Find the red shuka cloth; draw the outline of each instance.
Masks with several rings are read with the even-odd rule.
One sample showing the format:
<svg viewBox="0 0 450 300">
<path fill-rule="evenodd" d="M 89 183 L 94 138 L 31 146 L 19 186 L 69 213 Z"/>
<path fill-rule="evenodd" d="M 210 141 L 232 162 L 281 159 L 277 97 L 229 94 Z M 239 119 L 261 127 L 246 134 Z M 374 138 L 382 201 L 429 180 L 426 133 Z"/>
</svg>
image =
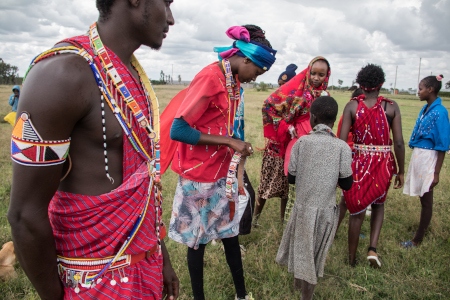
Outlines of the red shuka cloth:
<svg viewBox="0 0 450 300">
<path fill-rule="evenodd" d="M 353 154 L 352 169 L 354 182 L 350 190 L 343 191 L 346 204 L 350 214 L 356 214 L 365 210 L 370 204 L 375 203 L 381 204 L 385 201 L 392 177 L 396 169 L 396 165 L 392 151 L 386 153 L 362 151 L 355 150 Z M 355 120 L 351 130 L 354 144 L 372 145 L 379 146 L 391 146 L 390 129 L 384 110 L 381 105 L 382 100 L 392 103 L 390 100 L 379 96 L 377 102 L 373 107 L 369 108 L 364 104 L 365 95 L 361 95 L 351 100 L 358 101 L 358 105 Z"/>
<path fill-rule="evenodd" d="M 51 201 L 49 207 L 49 216 L 53 231 L 58 255 L 73 258 L 101 258 L 115 255 L 126 239 L 146 202 L 149 188 L 149 178 L 145 160 L 138 154 L 124 133 L 123 138 L 123 183 L 117 188 L 109 193 L 96 196 L 90 196 L 57 191 Z M 80 293 L 75 293 L 73 288 L 65 288 L 65 299 L 104 299 L 108 298 L 133 299 L 162 299 L 162 257 L 157 253 L 151 257 L 124 269 L 126 275 L 130 280 L 126 283 L 121 283 L 118 271 L 114 272 L 117 285 L 111 285 L 112 273 L 108 271 L 100 283 L 92 288 L 86 288 L 80 287 Z M 138 254 L 152 249 L 157 242 L 155 227 L 155 210 L 154 195 L 152 195 L 146 216 L 137 234 L 124 254 Z M 135 79 L 122 62 L 111 50 L 107 49 L 109 55 L 116 69 L 144 114 L 148 116 L 149 112 L 144 91 L 139 81 Z M 85 49 L 93 57 L 98 69 L 102 69 L 99 57 L 95 57 L 91 48 L 88 36 L 79 36 L 64 41 Z M 133 118 L 132 125 L 140 140 L 147 149 L 152 149 L 151 141 L 147 134 Z"/>
</svg>

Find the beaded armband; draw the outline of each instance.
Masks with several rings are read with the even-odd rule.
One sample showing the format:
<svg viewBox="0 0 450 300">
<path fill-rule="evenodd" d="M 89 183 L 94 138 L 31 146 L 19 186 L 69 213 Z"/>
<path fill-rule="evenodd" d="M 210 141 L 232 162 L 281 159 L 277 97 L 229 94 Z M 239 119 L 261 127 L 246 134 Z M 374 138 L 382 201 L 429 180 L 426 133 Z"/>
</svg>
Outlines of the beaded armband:
<svg viewBox="0 0 450 300">
<path fill-rule="evenodd" d="M 68 155 L 70 143 L 70 138 L 66 140 L 61 140 L 47 141 L 43 140 L 33 125 L 27 112 L 23 112 L 18 119 L 13 130 L 11 140 L 11 156 L 12 160 L 20 164 L 30 166 L 50 166 L 64 163 Z"/>
</svg>

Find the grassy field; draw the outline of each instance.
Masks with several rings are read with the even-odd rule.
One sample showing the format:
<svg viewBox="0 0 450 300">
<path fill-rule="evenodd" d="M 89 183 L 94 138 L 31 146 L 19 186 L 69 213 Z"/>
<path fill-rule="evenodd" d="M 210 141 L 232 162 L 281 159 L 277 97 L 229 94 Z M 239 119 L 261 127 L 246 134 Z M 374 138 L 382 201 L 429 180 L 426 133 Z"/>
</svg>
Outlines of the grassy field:
<svg viewBox="0 0 450 300">
<path fill-rule="evenodd" d="M 450 192 L 450 174 L 449 159 L 446 157 L 441 173 L 441 181 L 435 191 L 434 214 L 429 231 L 421 247 L 409 251 L 399 248 L 400 242 L 411 238 L 419 223 L 420 204 L 418 198 L 405 196 L 398 190 L 390 190 L 386 204 L 385 219 L 378 248 L 383 265 L 381 269 L 375 270 L 368 267 L 366 257 L 370 229 L 368 219 L 364 222 L 358 252 L 360 264 L 353 269 L 346 263 L 347 241 L 347 216 L 339 230 L 335 241 L 329 253 L 324 278 L 320 279 L 315 292 L 315 299 L 450 299 L 450 202 L 448 196 Z M 293 277 L 286 269 L 276 264 L 274 260 L 282 234 L 283 228 L 279 221 L 279 199 L 268 200 L 260 220 L 262 227 L 253 230 L 250 235 L 240 237 L 240 241 L 246 248 L 244 263 L 247 290 L 253 293 L 255 299 L 299 299 L 299 293 L 292 290 Z M 221 247 L 208 245 L 205 256 L 205 287 L 207 299 L 234 299 L 234 289 L 231 276 Z M 9 158 L 9 137 L 12 127 L 6 123 L 0 123 L 0 245 L 11 239 L 10 228 L 6 218 L 11 182 L 11 162 Z M 246 93 L 246 137 L 256 147 L 263 148 L 264 144 L 262 129 L 260 108 L 263 101 L 271 91 L 259 92 L 248 89 Z M 166 238 L 173 265 L 181 281 L 180 299 L 192 299 L 190 282 L 186 262 L 186 246 L 174 242 Z M 39 299 L 17 263 L 18 278 L 8 282 L 0 282 L 0 299 Z M 403 120 L 404 143 L 408 142 L 416 117 L 423 104 L 414 96 L 392 97 L 399 103 Z M 163 176 L 164 192 L 164 221 L 169 222 L 176 177 L 170 170 Z M 247 171 L 255 190 L 258 186 L 262 152 L 258 151 L 247 162 Z M 155 86 L 162 109 L 181 87 L 177 86 Z M 0 86 L 0 115 L 2 119 L 10 109 L 7 103 L 7 98 L 11 92 L 11 86 Z M 341 112 L 349 98 L 349 93 L 331 91 L 338 103 Z M 411 151 L 406 149 L 406 163 L 409 162 Z M 450 99 L 445 99 L 445 106 L 450 109 Z"/>
</svg>

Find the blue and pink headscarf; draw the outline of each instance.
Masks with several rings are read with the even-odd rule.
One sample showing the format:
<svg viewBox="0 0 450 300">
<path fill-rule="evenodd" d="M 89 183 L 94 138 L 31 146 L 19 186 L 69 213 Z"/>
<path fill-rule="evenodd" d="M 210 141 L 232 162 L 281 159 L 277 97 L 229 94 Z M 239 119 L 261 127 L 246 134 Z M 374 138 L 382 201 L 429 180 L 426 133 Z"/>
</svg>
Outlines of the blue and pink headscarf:
<svg viewBox="0 0 450 300">
<path fill-rule="evenodd" d="M 234 55 L 237 55 L 243 57 L 247 57 L 257 66 L 266 71 L 268 71 L 275 61 L 276 60 L 275 55 L 277 51 L 269 47 L 255 41 L 250 40 L 250 35 L 248 31 L 245 27 L 239 26 L 234 26 L 229 28 L 226 32 L 227 36 L 235 40 L 232 46 L 226 47 L 214 47 L 214 52 L 218 52 L 220 60 L 229 58 Z"/>
</svg>

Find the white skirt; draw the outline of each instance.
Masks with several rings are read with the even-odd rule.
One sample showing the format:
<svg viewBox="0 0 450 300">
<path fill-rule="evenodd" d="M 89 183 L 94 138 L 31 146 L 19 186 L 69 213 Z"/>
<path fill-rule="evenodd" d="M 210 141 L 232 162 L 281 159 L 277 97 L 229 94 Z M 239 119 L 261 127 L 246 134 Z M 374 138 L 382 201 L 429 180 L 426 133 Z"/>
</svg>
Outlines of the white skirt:
<svg viewBox="0 0 450 300">
<path fill-rule="evenodd" d="M 414 148 L 412 154 L 407 173 L 406 180 L 404 186 L 403 193 L 412 196 L 418 196 L 422 197 L 427 191 L 428 193 L 434 178 L 434 173 L 438 155 L 437 151 L 433 150 L 418 148 Z"/>
</svg>

